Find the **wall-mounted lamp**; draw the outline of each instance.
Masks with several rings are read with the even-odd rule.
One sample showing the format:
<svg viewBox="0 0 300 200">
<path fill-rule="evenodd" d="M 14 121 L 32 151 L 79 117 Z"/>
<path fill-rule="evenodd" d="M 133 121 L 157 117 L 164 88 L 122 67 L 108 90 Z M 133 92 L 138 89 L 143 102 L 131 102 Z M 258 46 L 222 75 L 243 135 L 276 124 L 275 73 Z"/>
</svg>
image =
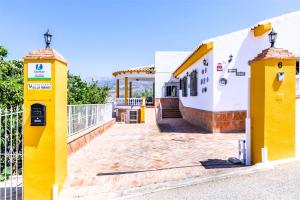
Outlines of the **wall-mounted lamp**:
<svg viewBox="0 0 300 200">
<path fill-rule="evenodd" d="M 227 79 L 225 78 L 220 78 L 219 83 L 222 87 L 223 86 L 227 85 Z"/>
<path fill-rule="evenodd" d="M 206 66 L 208 66 L 208 63 L 206 59 L 203 60 L 203 65 Z"/>
<path fill-rule="evenodd" d="M 189 73 L 187 71 L 186 75 L 189 76 Z"/>
<path fill-rule="evenodd" d="M 277 76 L 278 80 L 279 81 L 283 81 L 284 79 L 284 72 L 278 72 Z"/>
<path fill-rule="evenodd" d="M 275 47 L 275 43 L 277 38 L 277 34 L 272 27 L 272 31 L 268 34 L 269 38 L 269 41 L 271 45 L 271 48 Z"/>
<path fill-rule="evenodd" d="M 231 54 L 230 53 L 228 63 L 232 62 L 233 58 L 233 55 Z"/>
</svg>

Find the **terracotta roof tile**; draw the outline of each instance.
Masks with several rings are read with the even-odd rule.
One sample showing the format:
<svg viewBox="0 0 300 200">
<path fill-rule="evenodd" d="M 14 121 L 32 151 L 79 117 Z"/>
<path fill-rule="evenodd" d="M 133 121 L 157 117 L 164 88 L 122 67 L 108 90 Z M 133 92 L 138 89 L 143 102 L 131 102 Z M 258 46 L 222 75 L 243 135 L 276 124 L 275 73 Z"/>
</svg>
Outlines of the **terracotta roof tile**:
<svg viewBox="0 0 300 200">
<path fill-rule="evenodd" d="M 123 70 L 117 71 L 113 73 L 113 76 L 116 76 L 120 74 L 133 73 L 142 73 L 140 72 L 148 73 L 150 74 L 155 73 L 155 66 L 153 65 L 149 65 L 151 66 L 146 66 L 140 67 L 130 68 L 127 70 Z"/>
<path fill-rule="evenodd" d="M 32 51 L 25 56 L 24 59 L 36 59 L 41 60 L 52 59 L 56 59 L 64 63 L 68 63 L 67 62 L 63 56 L 60 53 L 53 49 L 49 48 L 44 48 L 46 49 L 37 49 Z"/>
<path fill-rule="evenodd" d="M 281 59 L 297 59 L 297 57 L 292 54 L 292 53 L 287 50 L 285 50 L 281 48 L 269 48 L 264 50 L 263 49 L 262 53 L 258 54 L 257 57 L 252 60 L 251 63 L 255 61 L 263 60 L 268 59 L 278 58 Z"/>
</svg>

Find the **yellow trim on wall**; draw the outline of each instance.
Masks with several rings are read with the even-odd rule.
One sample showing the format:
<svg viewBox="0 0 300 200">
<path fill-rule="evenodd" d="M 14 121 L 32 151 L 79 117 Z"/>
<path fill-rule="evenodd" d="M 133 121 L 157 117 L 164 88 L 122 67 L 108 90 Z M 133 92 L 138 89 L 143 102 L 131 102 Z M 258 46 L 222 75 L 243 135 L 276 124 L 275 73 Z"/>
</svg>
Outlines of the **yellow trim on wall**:
<svg viewBox="0 0 300 200">
<path fill-rule="evenodd" d="M 207 43 L 201 44 L 184 62 L 173 72 L 173 76 L 176 77 L 177 77 L 187 69 L 193 64 L 205 55 L 212 50 L 214 45 L 213 42 L 209 42 Z"/>
<path fill-rule="evenodd" d="M 271 31 L 272 27 L 272 26 L 271 22 L 270 22 L 263 24 L 259 24 L 253 28 L 252 29 L 255 37 L 257 37 L 261 36 L 270 31 Z"/>
</svg>

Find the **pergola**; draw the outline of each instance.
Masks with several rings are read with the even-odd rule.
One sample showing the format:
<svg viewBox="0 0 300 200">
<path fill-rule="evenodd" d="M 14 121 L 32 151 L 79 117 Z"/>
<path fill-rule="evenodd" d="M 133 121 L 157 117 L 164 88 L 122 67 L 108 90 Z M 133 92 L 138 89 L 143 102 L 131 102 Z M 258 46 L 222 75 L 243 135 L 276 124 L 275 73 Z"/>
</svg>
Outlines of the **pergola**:
<svg viewBox="0 0 300 200">
<path fill-rule="evenodd" d="M 154 65 L 149 65 L 151 66 L 147 66 L 132 68 L 130 68 L 126 70 L 122 70 L 114 72 L 113 75 L 116 79 L 116 96 L 117 102 L 118 104 L 123 106 L 130 105 L 139 105 L 142 101 L 141 99 L 133 98 L 132 87 L 132 82 L 135 81 L 152 81 L 153 83 L 153 92 L 152 103 L 154 102 L 155 84 L 155 69 Z M 124 98 L 120 98 L 120 80 L 124 80 Z"/>
</svg>

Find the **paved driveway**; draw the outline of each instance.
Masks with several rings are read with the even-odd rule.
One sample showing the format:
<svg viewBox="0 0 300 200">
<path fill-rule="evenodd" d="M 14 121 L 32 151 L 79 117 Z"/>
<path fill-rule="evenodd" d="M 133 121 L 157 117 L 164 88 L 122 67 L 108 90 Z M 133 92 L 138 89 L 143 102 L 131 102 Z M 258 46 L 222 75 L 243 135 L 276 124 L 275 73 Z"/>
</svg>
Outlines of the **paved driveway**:
<svg viewBox="0 0 300 200">
<path fill-rule="evenodd" d="M 154 109 L 147 109 L 146 124 L 117 124 L 83 148 L 69 158 L 68 169 L 68 178 L 61 193 L 62 199 L 75 199 L 81 197 L 87 197 L 104 193 L 115 192 L 151 184 L 188 178 L 192 177 L 212 175 L 227 172 L 234 169 L 235 166 L 231 165 L 226 162 L 227 158 L 233 156 L 237 156 L 237 140 L 244 137 L 244 134 L 208 134 L 180 119 L 163 120 L 165 122 L 158 127 L 155 121 L 155 113 Z"/>
</svg>

